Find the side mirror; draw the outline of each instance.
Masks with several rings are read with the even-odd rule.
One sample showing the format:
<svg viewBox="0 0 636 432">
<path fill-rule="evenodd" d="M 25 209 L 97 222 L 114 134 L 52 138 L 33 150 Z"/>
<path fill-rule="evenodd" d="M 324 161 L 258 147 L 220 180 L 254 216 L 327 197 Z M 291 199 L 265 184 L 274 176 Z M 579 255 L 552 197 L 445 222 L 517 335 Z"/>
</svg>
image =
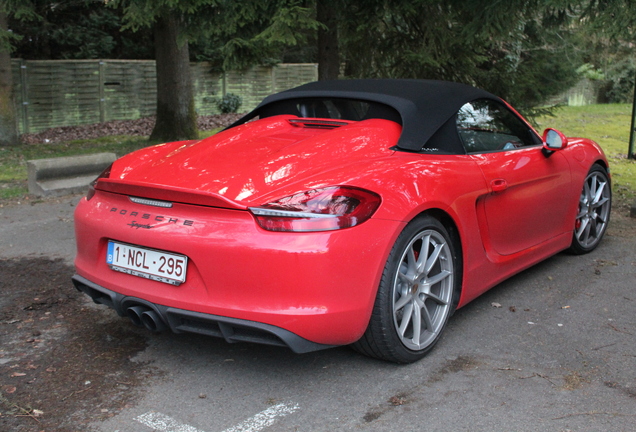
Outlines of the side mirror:
<svg viewBox="0 0 636 432">
<path fill-rule="evenodd" d="M 549 128 L 544 131 L 543 138 L 543 146 L 545 150 L 552 152 L 566 148 L 568 141 L 564 134 L 557 130 Z"/>
</svg>

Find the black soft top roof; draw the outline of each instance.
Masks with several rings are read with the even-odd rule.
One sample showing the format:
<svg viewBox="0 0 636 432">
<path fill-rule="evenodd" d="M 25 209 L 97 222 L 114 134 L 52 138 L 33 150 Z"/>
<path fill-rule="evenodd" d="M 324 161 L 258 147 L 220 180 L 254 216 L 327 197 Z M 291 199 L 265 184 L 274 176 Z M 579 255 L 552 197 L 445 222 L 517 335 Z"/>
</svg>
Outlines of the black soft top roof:
<svg viewBox="0 0 636 432">
<path fill-rule="evenodd" d="M 340 80 L 312 82 L 301 86 L 268 96 L 253 110 L 230 127 L 244 123 L 265 111 L 264 107 L 283 100 L 313 98 L 343 98 L 377 102 L 393 107 L 400 115 L 403 129 L 397 145 L 401 150 L 420 151 L 428 141 L 465 103 L 484 98 L 501 101 L 501 99 L 483 90 L 464 84 L 431 80 L 382 79 L 363 79 L 361 80 Z"/>
</svg>

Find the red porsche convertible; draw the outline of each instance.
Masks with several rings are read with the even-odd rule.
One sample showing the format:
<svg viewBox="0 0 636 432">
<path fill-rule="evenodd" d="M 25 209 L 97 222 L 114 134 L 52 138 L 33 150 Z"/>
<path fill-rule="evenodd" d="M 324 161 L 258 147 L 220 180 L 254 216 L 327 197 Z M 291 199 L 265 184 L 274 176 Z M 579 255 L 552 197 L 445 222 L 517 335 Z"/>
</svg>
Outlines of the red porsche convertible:
<svg viewBox="0 0 636 432">
<path fill-rule="evenodd" d="M 99 176 L 75 212 L 77 247 L 75 286 L 98 302 L 154 331 L 192 332 L 225 338 L 229 342 L 244 341 L 286 346 L 299 353 L 346 344 L 367 355 L 395 362 L 413 362 L 425 355 L 439 339 L 452 313 L 504 279 L 567 248 L 575 254 L 590 252 L 599 244 L 607 227 L 612 206 L 608 163 L 599 145 L 583 138 L 568 138 L 550 128 L 541 136 L 505 101 L 485 91 L 464 84 L 418 80 L 345 80 L 310 83 L 269 97 L 237 123 L 210 138 L 157 145 L 123 156 Z"/>
</svg>

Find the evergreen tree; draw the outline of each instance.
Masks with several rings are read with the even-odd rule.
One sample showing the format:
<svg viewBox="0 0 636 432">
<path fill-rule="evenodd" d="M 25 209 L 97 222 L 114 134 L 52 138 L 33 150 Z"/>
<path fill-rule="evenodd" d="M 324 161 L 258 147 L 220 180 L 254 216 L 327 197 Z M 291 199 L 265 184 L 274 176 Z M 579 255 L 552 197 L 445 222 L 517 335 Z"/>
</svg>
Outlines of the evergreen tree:
<svg viewBox="0 0 636 432">
<path fill-rule="evenodd" d="M 636 8 L 631 0 L 592 0 L 584 11 L 582 24 L 579 29 L 580 37 L 580 44 L 586 63 L 583 73 L 604 82 L 600 96 L 602 101 L 613 103 L 621 103 L 632 102 L 634 95 L 634 88 L 636 77 L 636 60 L 634 56 L 634 43 L 636 43 Z"/>
<path fill-rule="evenodd" d="M 195 51 L 196 58 L 211 61 L 216 69 L 224 71 L 242 69 L 256 65 L 271 65 L 281 62 L 291 49 L 297 53 L 306 50 L 307 44 L 315 39 L 315 32 L 321 25 L 316 21 L 311 3 L 307 8 L 296 0 L 279 0 L 267 1 L 245 0 L 240 2 L 225 0 L 218 2 L 214 8 L 206 8 L 201 11 L 200 20 L 196 25 L 196 31 L 191 36 Z M 301 56 L 296 59 L 305 62 L 314 62 L 313 57 Z"/>
<path fill-rule="evenodd" d="M 521 108 L 527 108 L 543 103 L 550 96 L 559 93 L 571 86 L 577 78 L 575 71 L 581 62 L 569 45 L 568 12 L 575 12 L 565 4 L 555 7 L 558 2 L 550 0 L 511 0 L 507 2 L 449 0 L 445 2 L 426 0 L 399 1 L 395 0 L 347 0 L 347 16 L 339 22 L 340 46 L 348 77 L 380 77 L 437 79 L 462 82 L 478 86 L 500 95 Z"/>
<path fill-rule="evenodd" d="M 133 33 L 129 30 L 122 30 L 122 12 L 118 9 L 104 7 L 104 0 L 68 0 L 61 2 L 54 0 L 32 0 L 33 11 L 38 17 L 36 25 L 32 22 L 15 17 L 9 21 L 9 26 L 15 34 L 22 35 L 21 39 L 14 42 L 13 56 L 24 59 L 93 59 L 102 58 L 106 59 L 129 58 L 139 59 L 155 57 L 152 48 L 152 33 L 148 30 Z"/>
</svg>

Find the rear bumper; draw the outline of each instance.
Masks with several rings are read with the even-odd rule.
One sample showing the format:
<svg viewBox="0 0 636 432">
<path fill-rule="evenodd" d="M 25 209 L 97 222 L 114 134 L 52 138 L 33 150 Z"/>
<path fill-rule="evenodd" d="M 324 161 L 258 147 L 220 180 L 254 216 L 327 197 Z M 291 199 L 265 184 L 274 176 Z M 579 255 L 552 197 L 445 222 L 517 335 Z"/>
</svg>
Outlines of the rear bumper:
<svg viewBox="0 0 636 432">
<path fill-rule="evenodd" d="M 219 323 L 259 323 L 264 328 L 282 329 L 307 341 L 323 346 L 345 345 L 359 340 L 368 325 L 382 271 L 391 248 L 404 223 L 395 221 L 371 219 L 360 225 L 346 229 L 325 232 L 291 233 L 268 232 L 260 229 L 250 212 L 177 203 L 170 209 L 163 210 L 132 203 L 127 196 L 98 191 L 93 200 L 80 200 L 75 215 L 77 250 L 75 265 L 77 275 L 97 286 L 98 292 L 111 293 L 99 298 L 101 303 L 108 298 L 137 298 L 140 304 L 161 305 L 173 311 L 187 311 L 192 316 L 212 317 Z M 111 270 L 106 263 L 108 240 L 188 256 L 187 279 L 179 287 Z M 109 300 L 114 308 L 117 302 Z"/>
<path fill-rule="evenodd" d="M 208 336 L 224 338 L 228 343 L 247 342 L 287 347 L 296 353 L 303 353 L 320 350 L 332 347 L 333 345 L 320 344 L 309 341 L 291 332 L 272 325 L 244 320 L 195 312 L 154 304 L 142 299 L 119 294 L 91 282 L 82 276 L 74 275 L 72 281 L 76 288 L 90 297 L 95 303 L 104 305 L 113 309 L 121 316 L 126 316 L 126 310 L 131 307 L 138 306 L 151 310 L 158 314 L 163 322 L 175 333 L 195 333 Z"/>
</svg>

